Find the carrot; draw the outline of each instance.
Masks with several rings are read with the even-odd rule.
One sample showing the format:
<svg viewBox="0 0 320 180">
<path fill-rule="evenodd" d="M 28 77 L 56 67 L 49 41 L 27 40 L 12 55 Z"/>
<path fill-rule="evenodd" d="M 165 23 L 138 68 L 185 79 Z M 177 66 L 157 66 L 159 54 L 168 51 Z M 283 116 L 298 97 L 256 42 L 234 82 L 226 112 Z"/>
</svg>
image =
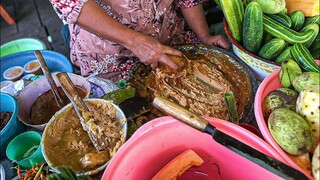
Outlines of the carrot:
<svg viewBox="0 0 320 180">
<path fill-rule="evenodd" d="M 152 179 L 153 180 L 175 179 L 178 179 L 186 170 L 192 166 L 200 166 L 204 162 L 202 158 L 196 154 L 193 150 L 189 149 L 188 149 L 176 157 L 172 160 L 157 173 Z"/>
</svg>

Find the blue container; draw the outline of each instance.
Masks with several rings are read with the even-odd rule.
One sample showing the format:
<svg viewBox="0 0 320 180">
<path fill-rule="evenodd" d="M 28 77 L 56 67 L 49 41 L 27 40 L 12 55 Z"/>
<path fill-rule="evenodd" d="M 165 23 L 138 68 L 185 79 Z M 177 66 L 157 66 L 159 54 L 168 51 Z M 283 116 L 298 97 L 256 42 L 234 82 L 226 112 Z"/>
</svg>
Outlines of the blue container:
<svg viewBox="0 0 320 180">
<path fill-rule="evenodd" d="M 57 52 L 49 50 L 41 50 L 41 52 L 48 67 L 50 72 L 63 72 L 74 73 L 73 65 L 72 64 L 68 58 L 67 58 L 63 55 Z M 3 72 L 7 69 L 13 66 L 19 66 L 23 67 L 27 62 L 37 59 L 34 53 L 34 51 L 27 51 L 25 52 L 21 52 L 13 54 L 8 55 L 0 58 L 0 64 L 1 62 L 0 71 L 1 75 L 0 76 L 0 81 L 4 81 Z"/>
<path fill-rule="evenodd" d="M 18 103 L 16 99 L 17 98 L 15 98 L 9 94 L 5 93 L 0 93 L 0 112 L 11 112 L 13 113 L 10 119 L 6 125 L 0 132 L 0 159 L 4 158 L 6 153 L 5 152 L 7 146 L 10 141 L 17 135 L 26 130 L 26 126 L 25 126 L 19 121 L 17 117 L 18 111 Z"/>
</svg>

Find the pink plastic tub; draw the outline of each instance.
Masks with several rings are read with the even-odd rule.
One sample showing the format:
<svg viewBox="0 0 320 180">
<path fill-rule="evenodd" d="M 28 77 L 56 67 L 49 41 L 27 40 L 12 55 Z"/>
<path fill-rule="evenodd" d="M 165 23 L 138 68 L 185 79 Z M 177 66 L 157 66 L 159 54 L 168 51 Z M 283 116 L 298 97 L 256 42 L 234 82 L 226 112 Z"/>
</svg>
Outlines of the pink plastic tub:
<svg viewBox="0 0 320 180">
<path fill-rule="evenodd" d="M 307 173 L 301 168 L 293 161 L 290 158 L 281 148 L 276 142 L 269 131 L 268 126 L 265 119 L 264 118 L 262 112 L 262 103 L 265 97 L 272 91 L 276 89 L 281 87 L 281 85 L 279 81 L 278 76 L 280 69 L 278 69 L 273 72 L 266 77 L 259 86 L 255 96 L 254 107 L 256 120 L 259 127 L 259 129 L 265 140 L 267 142 L 278 152 L 287 163 L 286 164 L 304 173 L 309 179 L 313 179 L 313 177 Z M 320 65 L 320 61 L 316 60 L 317 64 Z"/>
<path fill-rule="evenodd" d="M 204 160 L 204 164 L 198 167 L 193 167 L 183 174 L 181 179 L 235 179 L 239 180 L 258 179 L 282 179 L 276 175 L 255 164 L 214 141 L 211 136 L 194 129 L 184 124 L 169 116 L 158 118 L 147 123 L 137 130 L 133 135 L 120 149 L 110 162 L 103 175 L 102 179 L 109 180 L 113 179 L 117 180 L 119 179 L 123 180 L 125 179 L 136 180 L 151 179 L 154 175 L 172 159 L 187 149 L 192 149 Z M 221 131 L 233 137 L 266 154 L 283 162 L 285 162 L 282 158 L 272 147 L 257 136 L 249 131 L 236 125 L 226 121 L 213 118 L 206 117 L 207 120 Z"/>
</svg>

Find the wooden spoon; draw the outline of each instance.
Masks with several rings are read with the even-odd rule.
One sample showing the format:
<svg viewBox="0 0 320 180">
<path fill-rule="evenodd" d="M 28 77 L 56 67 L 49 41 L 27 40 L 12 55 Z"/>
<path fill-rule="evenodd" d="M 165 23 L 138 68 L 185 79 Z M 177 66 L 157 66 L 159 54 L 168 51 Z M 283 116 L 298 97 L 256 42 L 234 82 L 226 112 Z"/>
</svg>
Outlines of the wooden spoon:
<svg viewBox="0 0 320 180">
<path fill-rule="evenodd" d="M 91 141 L 97 150 L 100 151 L 105 150 L 109 145 L 107 137 L 104 133 L 100 134 L 98 132 L 99 126 L 96 122 L 92 114 L 81 97 L 78 93 L 75 87 L 67 73 L 63 72 L 57 74 L 57 77 L 60 83 L 63 90 L 73 105 L 80 120 L 81 124 L 83 128 L 88 134 Z"/>
<path fill-rule="evenodd" d="M 51 89 L 53 93 L 57 104 L 60 108 L 64 106 L 66 104 L 62 98 L 61 94 L 59 93 L 58 88 L 52 76 L 44 59 L 40 51 L 38 50 L 37 50 L 33 52 L 36 56 L 39 62 L 43 72 L 44 73 L 47 80 L 50 85 Z"/>
</svg>

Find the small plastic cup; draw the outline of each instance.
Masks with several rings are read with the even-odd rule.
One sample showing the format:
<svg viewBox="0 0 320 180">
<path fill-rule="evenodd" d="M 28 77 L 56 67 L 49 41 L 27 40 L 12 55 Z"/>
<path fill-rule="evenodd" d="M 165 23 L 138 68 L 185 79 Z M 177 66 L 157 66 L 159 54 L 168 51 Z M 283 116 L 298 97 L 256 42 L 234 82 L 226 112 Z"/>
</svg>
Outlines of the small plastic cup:
<svg viewBox="0 0 320 180">
<path fill-rule="evenodd" d="M 38 60 L 34 60 L 30 61 L 23 66 L 23 69 L 26 73 L 31 74 L 37 75 L 42 74 L 43 74 L 42 71 L 40 64 Z"/>
<path fill-rule="evenodd" d="M 14 66 L 10 68 L 8 68 L 8 69 L 4 71 L 3 76 L 6 79 L 10 81 L 16 81 L 20 79 L 23 75 L 23 68 L 20 66 Z"/>
<path fill-rule="evenodd" d="M 7 158 L 15 162 L 23 168 L 25 169 L 29 169 L 33 166 L 45 161 L 41 151 L 41 136 L 38 132 L 33 131 L 29 131 L 22 133 L 15 137 L 8 145 L 6 151 Z"/>
</svg>

